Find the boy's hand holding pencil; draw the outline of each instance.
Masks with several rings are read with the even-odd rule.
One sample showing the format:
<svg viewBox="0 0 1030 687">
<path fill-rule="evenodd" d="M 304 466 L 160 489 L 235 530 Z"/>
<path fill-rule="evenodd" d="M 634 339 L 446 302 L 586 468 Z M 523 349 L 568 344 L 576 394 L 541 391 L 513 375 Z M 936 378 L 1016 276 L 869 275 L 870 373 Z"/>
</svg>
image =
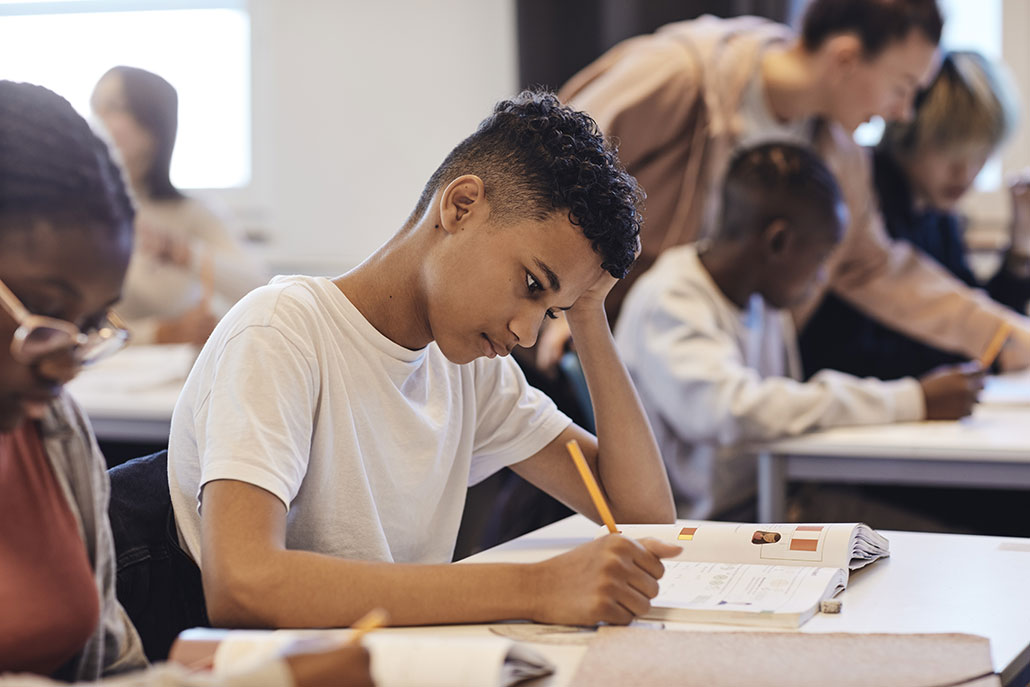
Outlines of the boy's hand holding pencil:
<svg viewBox="0 0 1030 687">
<path fill-rule="evenodd" d="M 532 598 L 537 599 L 531 620 L 546 623 L 582 625 L 595 625 L 602 622 L 623 625 L 648 612 L 651 600 L 658 594 L 658 581 L 665 572 L 661 559 L 681 554 L 682 548 L 652 539 L 632 540 L 620 535 L 602 493 L 577 444 L 574 440 L 567 445 L 601 518 L 612 534 L 595 540 L 534 566 Z"/>
</svg>

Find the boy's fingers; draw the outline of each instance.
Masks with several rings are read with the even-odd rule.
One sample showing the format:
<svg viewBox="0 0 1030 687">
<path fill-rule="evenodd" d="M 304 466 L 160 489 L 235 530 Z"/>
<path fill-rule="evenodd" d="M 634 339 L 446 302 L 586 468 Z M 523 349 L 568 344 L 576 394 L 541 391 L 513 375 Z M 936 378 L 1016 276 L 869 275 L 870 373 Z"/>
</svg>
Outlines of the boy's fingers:
<svg viewBox="0 0 1030 687">
<path fill-rule="evenodd" d="M 641 546 L 658 558 L 669 558 L 680 554 L 684 549 L 680 546 L 674 545 L 649 537 L 638 540 Z"/>
</svg>

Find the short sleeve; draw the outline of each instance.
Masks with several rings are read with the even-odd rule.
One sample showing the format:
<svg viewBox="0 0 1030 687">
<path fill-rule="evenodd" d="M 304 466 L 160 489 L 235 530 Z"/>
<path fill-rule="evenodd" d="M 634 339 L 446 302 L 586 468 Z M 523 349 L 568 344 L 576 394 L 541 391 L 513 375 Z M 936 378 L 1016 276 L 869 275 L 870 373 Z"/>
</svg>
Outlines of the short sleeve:
<svg viewBox="0 0 1030 687">
<path fill-rule="evenodd" d="M 245 482 L 267 490 L 280 499 L 288 509 L 298 492 L 308 466 L 315 408 L 320 393 L 313 352 L 305 349 L 298 336 L 288 336 L 274 325 L 250 325 L 233 335 L 218 355 L 210 381 L 210 396 L 196 410 L 197 441 L 201 464 L 198 498 L 204 485 L 212 480 L 229 479 Z"/>
<path fill-rule="evenodd" d="M 539 390 L 529 385 L 518 365 L 509 357 L 491 359 L 481 359 L 474 362 L 477 418 L 469 485 L 476 484 L 502 468 L 529 458 L 544 448 L 572 423 L 571 419 L 559 410 L 551 399 Z"/>
</svg>

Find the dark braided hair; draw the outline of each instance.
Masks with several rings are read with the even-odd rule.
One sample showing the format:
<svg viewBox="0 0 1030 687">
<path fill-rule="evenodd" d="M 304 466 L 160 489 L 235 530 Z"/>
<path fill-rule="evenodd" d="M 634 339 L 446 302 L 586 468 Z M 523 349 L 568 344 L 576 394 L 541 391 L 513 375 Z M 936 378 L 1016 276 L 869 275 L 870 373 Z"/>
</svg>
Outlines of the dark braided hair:
<svg viewBox="0 0 1030 687">
<path fill-rule="evenodd" d="M 0 81 L 0 236 L 15 229 L 28 229 L 41 220 L 58 229 L 84 226 L 104 227 L 111 232 L 131 231 L 134 218 L 134 208 L 127 192 L 120 168 L 113 162 L 107 146 L 91 130 L 85 121 L 64 98 L 42 87 L 30 84 Z"/>
<path fill-rule="evenodd" d="M 579 227 L 602 259 L 602 268 L 617 278 L 625 277 L 634 260 L 641 223 L 639 207 L 644 195 L 634 178 L 625 171 L 618 159 L 616 151 L 589 116 L 561 104 L 551 92 L 524 91 L 512 99 L 499 102 L 474 133 L 456 146 L 430 178 L 408 223 L 411 227 L 423 214 L 437 191 L 462 174 L 475 174 L 483 180 L 490 205 L 492 222 L 501 225 L 521 219 L 543 220 L 555 212 L 567 212 L 571 222 Z"/>
<path fill-rule="evenodd" d="M 730 163 L 723 185 L 721 201 L 722 213 L 716 238 L 724 240 L 746 239 L 763 230 L 774 221 L 784 220 L 793 226 L 819 231 L 837 240 L 842 230 L 840 210 L 844 204 L 843 196 L 835 177 L 818 155 L 810 148 L 792 143 L 774 141 L 743 149 L 736 154 Z"/>
</svg>

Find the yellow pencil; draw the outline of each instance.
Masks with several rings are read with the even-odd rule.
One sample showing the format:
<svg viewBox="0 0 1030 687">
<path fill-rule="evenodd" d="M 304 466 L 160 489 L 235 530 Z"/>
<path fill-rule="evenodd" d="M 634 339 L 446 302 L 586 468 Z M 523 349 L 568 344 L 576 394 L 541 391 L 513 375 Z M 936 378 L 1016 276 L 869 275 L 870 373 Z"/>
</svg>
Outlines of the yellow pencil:
<svg viewBox="0 0 1030 687">
<path fill-rule="evenodd" d="M 996 359 L 1013 328 L 1011 324 L 1007 321 L 1003 321 L 996 332 L 980 359 L 980 363 L 983 368 L 988 368 Z"/>
<path fill-rule="evenodd" d="M 348 642 L 349 645 L 357 645 L 366 634 L 385 625 L 389 619 L 389 613 L 384 609 L 376 607 L 363 616 L 350 627 L 353 631 Z"/>
<path fill-rule="evenodd" d="M 611 512 L 589 467 L 576 440 L 567 441 L 566 447 L 570 454 L 604 523 L 611 534 L 617 534 L 618 530 Z"/>
</svg>

